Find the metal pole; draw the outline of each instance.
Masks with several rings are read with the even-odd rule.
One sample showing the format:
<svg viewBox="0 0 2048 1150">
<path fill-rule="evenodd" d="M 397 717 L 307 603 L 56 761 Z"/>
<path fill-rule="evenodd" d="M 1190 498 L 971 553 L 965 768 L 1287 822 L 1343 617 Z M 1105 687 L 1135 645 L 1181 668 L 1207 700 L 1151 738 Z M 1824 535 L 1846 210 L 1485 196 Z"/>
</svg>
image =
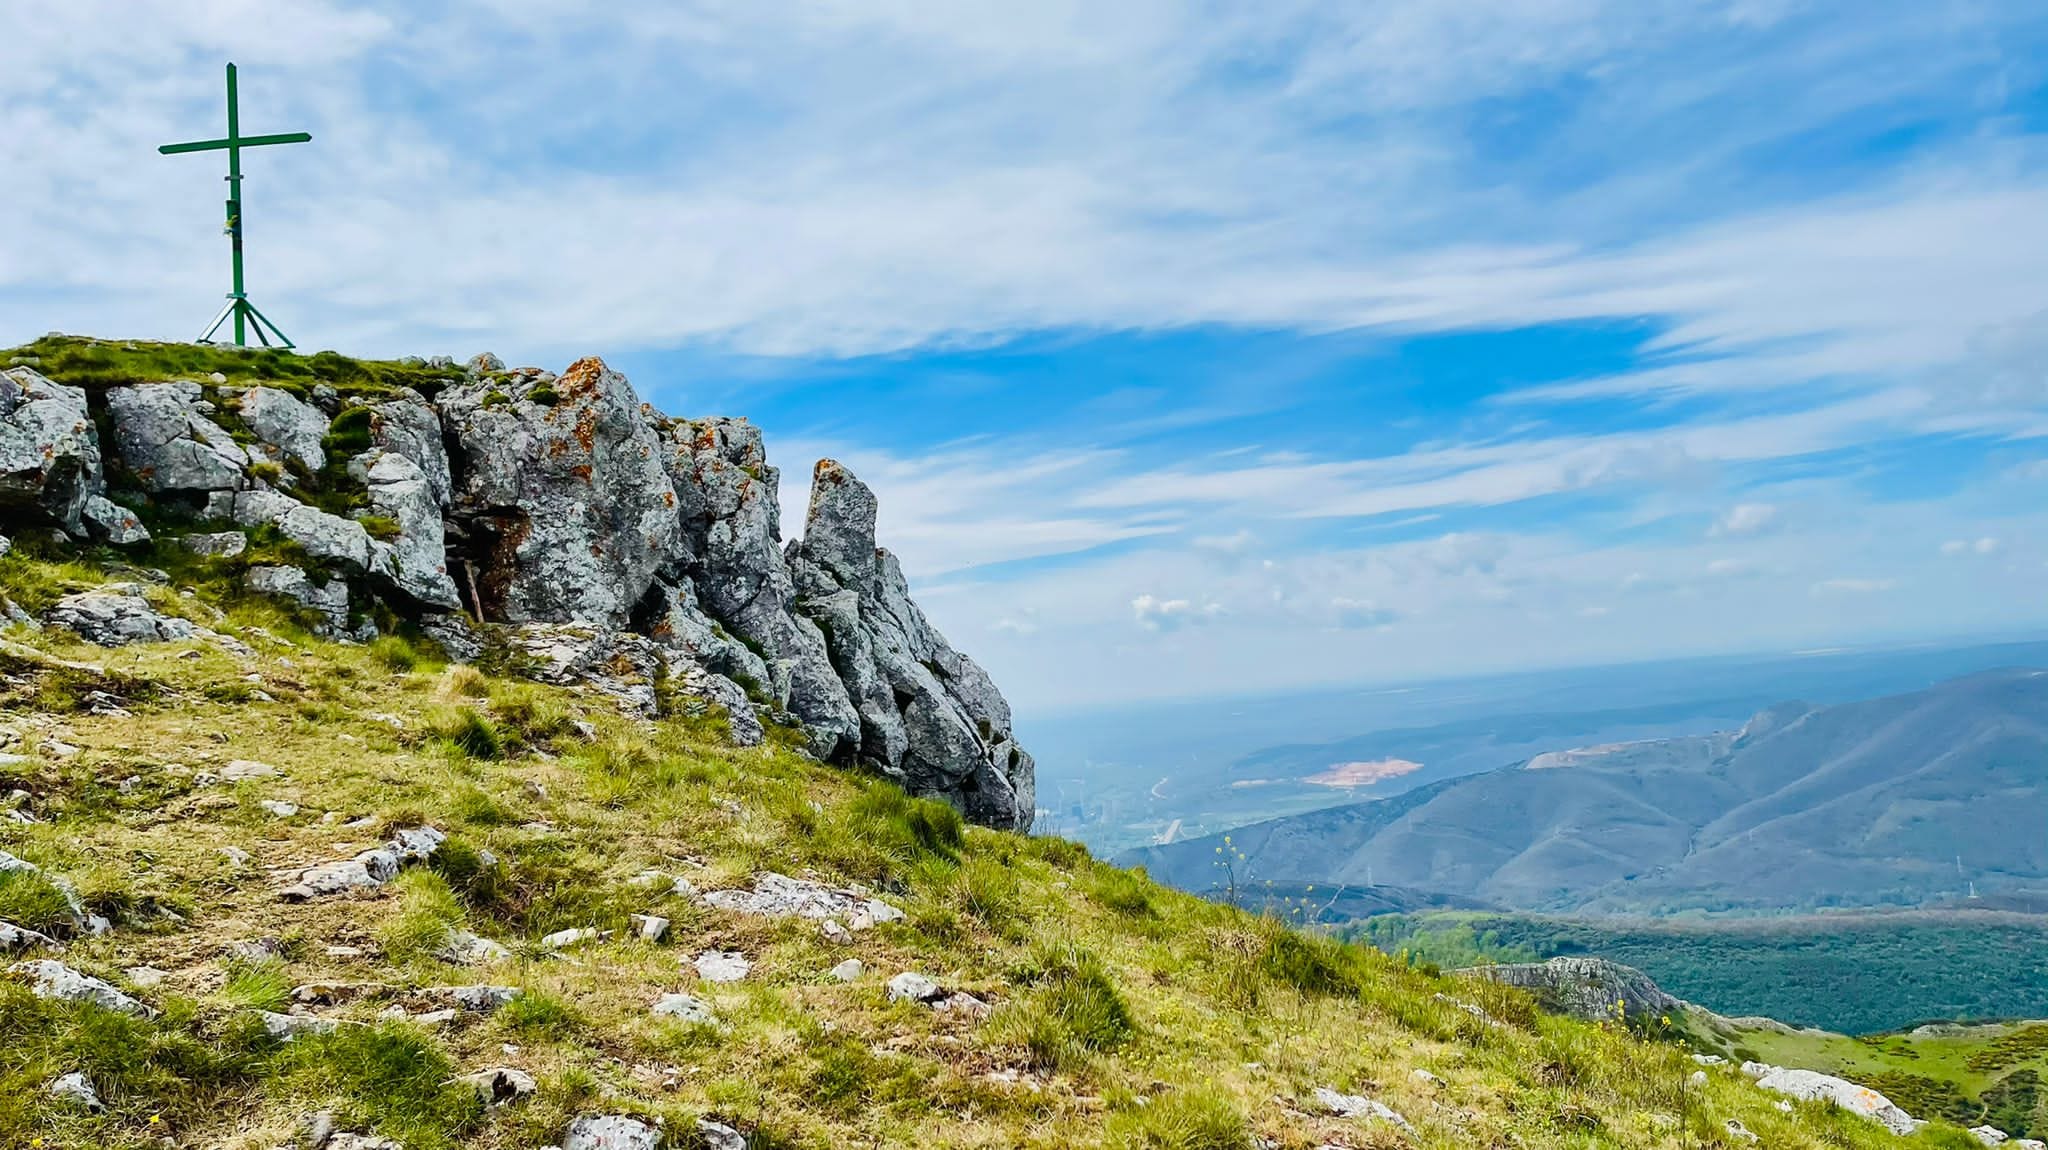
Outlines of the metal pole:
<svg viewBox="0 0 2048 1150">
<path fill-rule="evenodd" d="M 230 197 L 227 203 L 228 226 L 231 238 L 233 270 L 233 297 L 235 339 L 237 347 L 246 346 L 244 303 L 245 297 L 240 186 L 241 181 L 236 66 L 231 62 L 226 65 L 229 169 Z"/>
</svg>

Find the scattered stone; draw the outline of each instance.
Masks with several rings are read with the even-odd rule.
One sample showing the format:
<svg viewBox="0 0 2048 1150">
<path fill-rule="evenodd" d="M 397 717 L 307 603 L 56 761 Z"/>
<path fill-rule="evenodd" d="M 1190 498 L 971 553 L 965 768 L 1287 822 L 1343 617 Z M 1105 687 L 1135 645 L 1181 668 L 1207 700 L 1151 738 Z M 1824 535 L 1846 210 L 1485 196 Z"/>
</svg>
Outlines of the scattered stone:
<svg viewBox="0 0 2048 1150">
<path fill-rule="evenodd" d="M 278 818 L 288 818 L 296 815 L 299 811 L 299 807 L 295 804 L 285 801 L 264 799 L 259 801 L 259 806 L 268 813 Z"/>
<path fill-rule="evenodd" d="M 243 759 L 235 759 L 226 764 L 219 772 L 219 778 L 224 781 L 235 782 L 264 778 L 278 777 L 282 772 L 275 766 L 260 761 Z"/>
<path fill-rule="evenodd" d="M 179 541 L 181 546 L 189 552 L 203 556 L 229 558 L 240 556 L 248 549 L 248 539 L 245 533 L 238 531 L 198 533 L 184 536 Z"/>
<path fill-rule="evenodd" d="M 61 1101 L 72 1102 L 93 1111 L 101 1111 L 105 1108 L 90 1080 L 82 1072 L 70 1072 L 51 1082 L 48 1088 L 49 1095 Z"/>
<path fill-rule="evenodd" d="M 821 922 L 820 932 L 827 940 L 836 944 L 846 944 L 853 941 L 852 933 L 836 920 L 827 918 Z"/>
<path fill-rule="evenodd" d="M 905 912 L 887 903 L 850 888 L 832 888 L 816 882 L 796 879 L 770 872 L 757 877 L 752 890 L 725 890 L 709 892 L 701 897 L 707 904 L 721 909 L 772 917 L 798 916 L 815 919 L 845 918 L 852 929 L 857 931 L 872 925 L 900 920 Z"/>
<path fill-rule="evenodd" d="M 2008 1141 L 2010 1136 L 2005 1132 L 1987 1124 L 1971 1128 L 1967 1131 L 1987 1147 L 1996 1147 Z"/>
<path fill-rule="evenodd" d="M 559 950 L 604 937 L 604 933 L 593 927 L 560 930 L 545 936 L 540 941 L 542 946 L 551 950 Z"/>
<path fill-rule="evenodd" d="M 925 976 L 912 972 L 902 972 L 890 979 L 886 987 L 888 1001 L 909 1001 L 928 1004 L 941 998 L 945 993 L 938 983 Z"/>
<path fill-rule="evenodd" d="M 1764 1073 L 1756 1075 L 1758 1087 L 1801 1099 L 1830 1101 L 1844 1109 L 1879 1122 L 1896 1134 L 1910 1134 L 1923 1125 L 1879 1092 L 1843 1079 L 1809 1070 L 1782 1068 L 1746 1062 L 1742 1070 L 1750 1074 L 1752 1066 L 1759 1066 Z"/>
<path fill-rule="evenodd" d="M 33 979 L 31 991 L 36 997 L 66 1001 L 90 1003 L 108 1010 L 140 1017 L 154 1017 L 155 1011 L 107 982 L 81 973 L 58 961 L 45 959 L 17 963 L 8 968 L 10 974 Z"/>
<path fill-rule="evenodd" d="M 464 1076 L 458 1080 L 476 1089 L 488 1108 L 495 1108 L 515 1102 L 535 1092 L 537 1088 L 536 1080 L 524 1071 L 508 1067 L 495 1067 Z"/>
<path fill-rule="evenodd" d="M 253 939 L 233 939 L 223 947 L 223 952 L 229 957 L 246 963 L 259 964 L 282 961 L 284 954 L 284 945 L 281 939 L 274 937 L 264 937 Z"/>
<path fill-rule="evenodd" d="M 638 1119 L 614 1115 L 579 1117 L 570 1124 L 561 1150 L 658 1150 L 661 1140 L 660 1132 L 656 1127 Z"/>
<path fill-rule="evenodd" d="M 652 1007 L 652 1012 L 658 1015 L 677 1018 L 690 1023 L 710 1025 L 718 1021 L 712 1006 L 697 998 L 683 993 L 665 993 L 659 997 Z"/>
<path fill-rule="evenodd" d="M 167 972 L 148 966 L 135 966 L 124 971 L 124 975 L 132 986 L 140 990 L 149 990 L 160 986 L 167 976 Z"/>
<path fill-rule="evenodd" d="M 1418 1068 L 1411 1072 L 1411 1079 L 1433 1088 L 1441 1088 L 1444 1084 L 1444 1080 L 1440 1077 L 1425 1069 Z"/>
<path fill-rule="evenodd" d="M 1727 1060 L 1720 1055 L 1695 1053 L 1691 1056 L 1693 1061 L 1702 1066 L 1717 1066 L 1726 1064 Z"/>
<path fill-rule="evenodd" d="M 706 1150 L 747 1150 L 747 1139 L 734 1128 L 709 1119 L 699 1118 L 696 1124 L 696 1130 Z"/>
<path fill-rule="evenodd" d="M 17 872 L 34 874 L 40 872 L 40 868 L 5 851 L 0 849 L 0 873 Z"/>
<path fill-rule="evenodd" d="M 946 995 L 929 1004 L 935 1012 L 958 1014 L 971 1019 L 983 1019 L 993 1012 L 993 1007 L 983 1000 L 967 992 L 961 991 Z"/>
<path fill-rule="evenodd" d="M 95 589 L 64 596 L 43 615 L 45 624 L 69 630 L 90 642 L 109 648 L 137 642 L 179 641 L 199 637 L 202 630 L 188 620 L 161 613 L 149 604 L 139 583 L 109 583 Z"/>
<path fill-rule="evenodd" d="M 1740 1142 L 1753 1144 L 1759 1141 L 1758 1136 L 1749 1130 L 1738 1118 L 1728 1118 L 1724 1124 L 1724 1128 L 1730 1136 Z"/>
<path fill-rule="evenodd" d="M 714 983 L 732 983 L 745 979 L 751 969 L 751 961 L 739 952 L 708 950 L 698 955 L 694 961 L 695 968 L 700 979 Z"/>
<path fill-rule="evenodd" d="M 83 509 L 84 524 L 91 535 L 111 545 L 120 546 L 138 545 L 150 542 L 151 534 L 136 514 L 101 495 L 88 497 Z"/>
<path fill-rule="evenodd" d="M 257 1013 L 267 1033 L 284 1041 L 290 1041 L 304 1034 L 329 1034 L 338 1026 L 334 1020 L 303 1014 L 285 1014 L 259 1010 Z"/>
<path fill-rule="evenodd" d="M 364 996 L 376 988 L 368 984 L 333 982 L 314 982 L 296 986 L 292 992 L 293 1001 L 306 1005 L 339 1005 Z"/>
<path fill-rule="evenodd" d="M 384 1137 L 351 1132 L 339 1132 L 331 1135 L 321 1150 L 406 1150 L 401 1143 Z"/>
<path fill-rule="evenodd" d="M 858 959 L 850 958 L 834 966 L 830 972 L 831 977 L 840 982 L 852 982 L 858 980 L 865 971 L 864 964 Z"/>
<path fill-rule="evenodd" d="M 664 938 L 671 924 L 668 918 L 647 914 L 634 914 L 629 917 L 635 933 L 641 939 L 651 942 L 659 942 Z"/>
<path fill-rule="evenodd" d="M 1346 1118 L 1369 1117 L 1387 1121 L 1408 1132 L 1413 1132 L 1413 1128 L 1403 1116 L 1380 1102 L 1360 1095 L 1345 1094 L 1326 1087 L 1318 1087 L 1315 1092 L 1316 1101 L 1330 1113 Z"/>
<path fill-rule="evenodd" d="M 253 861 L 253 857 L 248 851 L 232 846 L 219 848 L 218 852 L 236 867 L 246 867 Z"/>
<path fill-rule="evenodd" d="M 479 984 L 438 988 L 428 992 L 452 1000 L 464 1010 L 480 1013 L 492 1013 L 502 1008 L 521 996 L 522 991 L 516 987 Z"/>
</svg>

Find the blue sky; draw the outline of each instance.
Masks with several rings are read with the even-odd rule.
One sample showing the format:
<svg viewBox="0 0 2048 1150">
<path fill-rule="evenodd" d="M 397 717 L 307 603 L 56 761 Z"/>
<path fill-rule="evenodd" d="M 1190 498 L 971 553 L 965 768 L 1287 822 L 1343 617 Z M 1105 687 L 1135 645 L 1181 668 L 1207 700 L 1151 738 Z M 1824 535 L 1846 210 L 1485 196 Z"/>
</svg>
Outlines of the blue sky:
<svg viewBox="0 0 2048 1150">
<path fill-rule="evenodd" d="M 156 156 L 155 144 L 214 132 L 223 61 L 241 64 L 247 131 L 311 130 L 315 143 L 251 156 L 248 217 L 255 298 L 305 345 L 365 353 L 495 352 L 550 367 L 595 351 L 667 411 L 748 415 L 766 428 L 794 529 L 812 460 L 840 457 L 880 492 L 883 529 L 935 620 L 1028 708 L 1727 651 L 1797 649 L 1903 637 L 2038 631 L 2048 613 L 2048 12 L 2025 2 L 1534 0 L 1091 4 L 902 0 L 579 4 L 486 0 L 444 4 L 14 2 L 0 58 L 0 341 L 58 330 L 180 338 L 204 323 L 224 279 L 213 159 Z"/>
</svg>

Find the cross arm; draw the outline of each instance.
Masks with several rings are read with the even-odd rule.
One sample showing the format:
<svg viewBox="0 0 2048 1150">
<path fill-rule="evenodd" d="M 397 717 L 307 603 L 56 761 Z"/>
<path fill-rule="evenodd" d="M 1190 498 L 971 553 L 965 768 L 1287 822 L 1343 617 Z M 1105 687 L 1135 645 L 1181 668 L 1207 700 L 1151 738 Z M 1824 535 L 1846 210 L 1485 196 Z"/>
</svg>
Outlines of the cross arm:
<svg viewBox="0 0 2048 1150">
<path fill-rule="evenodd" d="M 169 144 L 160 146 L 159 152 L 166 155 L 225 149 L 232 147 L 243 147 L 310 142 L 310 133 L 299 132 Z"/>
</svg>

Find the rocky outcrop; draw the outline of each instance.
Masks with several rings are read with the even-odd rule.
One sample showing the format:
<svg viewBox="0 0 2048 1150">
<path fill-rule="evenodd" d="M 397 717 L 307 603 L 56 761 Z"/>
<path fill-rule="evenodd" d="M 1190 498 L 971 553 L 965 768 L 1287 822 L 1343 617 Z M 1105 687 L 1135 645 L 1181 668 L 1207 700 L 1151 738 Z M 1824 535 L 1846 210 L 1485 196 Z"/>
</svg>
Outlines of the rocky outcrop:
<svg viewBox="0 0 2048 1150">
<path fill-rule="evenodd" d="M 1604 959 L 1578 956 L 1561 956 L 1542 963 L 1505 964 L 1471 968 L 1457 972 L 1464 976 L 1484 978 L 1529 990 L 1546 1010 L 1588 1020 L 1614 1020 L 1620 1012 L 1630 1018 L 1658 1016 L 1684 1007 L 1685 1003 L 1661 990 L 1643 971 Z"/>
<path fill-rule="evenodd" d="M 156 494 L 185 495 L 237 490 L 248 484 L 247 468 L 253 462 L 248 452 L 210 417 L 215 410 L 198 383 L 160 382 L 110 389 L 105 399 L 113 418 L 115 447 L 129 477 L 145 491 Z"/>
<path fill-rule="evenodd" d="M 945 642 L 912 600 L 898 561 L 875 543 L 876 500 L 872 492 L 841 465 L 826 459 L 815 468 L 805 535 L 790 549 L 801 594 L 798 607 L 824 629 L 834 668 L 856 702 L 860 719 L 859 760 L 918 793 L 944 796 L 977 821 L 998 826 L 1028 826 L 1035 799 L 1033 762 L 1014 741 L 1009 707 L 984 671 Z"/>
<path fill-rule="evenodd" d="M 1751 1062 L 1743 1065 L 1742 1070 L 1754 1078 L 1760 1088 L 1804 1100 L 1830 1102 L 1843 1109 L 1880 1123 L 1895 1134 L 1906 1135 L 1914 1132 L 1925 1123 L 1908 1114 L 1881 1093 L 1841 1078 L 1809 1070 L 1784 1068 Z"/>
<path fill-rule="evenodd" d="M 440 397 L 441 416 L 458 453 L 453 513 L 469 538 L 472 561 L 478 563 L 479 608 L 486 617 L 511 622 L 579 623 L 614 629 L 626 627 L 634 607 L 678 548 L 677 495 L 659 457 L 659 445 L 627 381 L 593 357 L 573 364 L 560 378 L 526 387 L 490 376 L 470 380 Z"/>
<path fill-rule="evenodd" d="M 53 525 L 77 537 L 85 534 L 87 507 L 103 490 L 100 447 L 84 391 L 52 382 L 27 366 L 0 372 L 0 507 L 12 518 L 21 517 Z"/>
<path fill-rule="evenodd" d="M 515 653 L 537 678 L 594 689 L 649 718 L 674 707 L 724 711 L 735 743 L 760 744 L 768 721 L 798 726 L 815 758 L 876 771 L 991 826 L 1028 828 L 1033 810 L 1033 761 L 1015 742 L 1008 705 L 980 667 L 948 645 L 913 602 L 899 562 L 875 541 L 876 495 L 835 461 L 818 464 L 802 539 L 784 540 L 776 469 L 768 462 L 760 430 L 741 418 L 672 419 L 643 404 L 626 379 L 592 357 L 557 375 L 480 356 L 431 400 L 409 390 L 351 394 L 329 385 L 245 386 L 172 380 L 109 388 L 102 397 L 113 446 L 105 468 L 87 394 L 17 367 L 0 380 L 0 530 L 31 521 L 117 544 L 148 542 L 152 525 L 172 532 L 188 550 L 233 564 L 248 589 L 301 606 L 314 629 L 339 638 L 368 639 L 379 602 L 464 659 L 495 648 Z M 48 619 L 105 644 L 207 636 L 122 588 L 69 597 Z M 106 497 L 110 477 L 118 490 L 140 493 L 139 514 Z"/>
</svg>

